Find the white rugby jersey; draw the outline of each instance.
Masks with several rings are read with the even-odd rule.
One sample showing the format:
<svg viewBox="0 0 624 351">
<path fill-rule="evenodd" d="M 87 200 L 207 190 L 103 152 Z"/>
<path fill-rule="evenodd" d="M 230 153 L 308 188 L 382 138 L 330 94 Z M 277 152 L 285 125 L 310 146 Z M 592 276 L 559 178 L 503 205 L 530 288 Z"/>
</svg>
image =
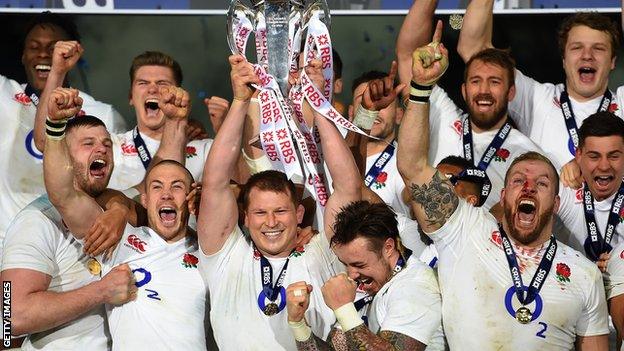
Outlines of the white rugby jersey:
<svg viewBox="0 0 624 351">
<path fill-rule="evenodd" d="M 560 96 L 564 88 L 563 84 L 540 83 L 516 70 L 515 75 L 515 82 L 516 96 L 509 104 L 510 115 L 516 122 L 520 131 L 529 136 L 559 168 L 574 158 L 574 149 L 567 130 L 560 104 Z M 570 101 L 577 127 L 580 128 L 584 119 L 598 111 L 602 99 L 602 95 L 586 102 L 579 102 L 570 97 Z M 621 86 L 613 96 L 609 110 L 622 118 L 622 104 L 624 100 L 624 91 Z"/>
<path fill-rule="evenodd" d="M 113 146 L 114 167 L 109 184 L 109 188 L 122 191 L 132 187 L 140 183 L 143 179 L 145 175 L 145 168 L 138 154 L 133 137 L 133 129 L 121 134 L 111 135 Z M 212 139 L 191 140 L 186 147 L 186 152 L 185 167 L 190 171 L 193 176 L 195 181 L 201 181 L 205 161 L 213 141 Z M 144 134 L 139 132 L 152 158 L 155 156 L 160 144 L 159 140 L 153 139 Z"/>
<path fill-rule="evenodd" d="M 387 204 L 393 208 L 396 212 L 400 212 L 408 216 L 410 214 L 408 205 L 404 203 L 401 196 L 402 192 L 405 187 L 404 181 L 398 171 L 397 164 L 397 143 L 394 142 L 395 149 L 393 155 L 387 162 L 381 171 L 371 184 L 369 188 L 373 191 Z M 384 151 L 368 156 L 366 160 L 366 172 L 368 172 L 383 152 Z"/>
<path fill-rule="evenodd" d="M 431 234 L 439 254 L 438 273 L 443 302 L 443 325 L 450 349 L 483 350 L 572 350 L 577 336 L 591 336 L 608 334 L 608 316 L 602 277 L 596 265 L 582 255 L 559 241 L 551 269 L 537 298 L 527 306 L 533 313 L 533 320 L 527 324 L 521 324 L 514 318 L 515 312 L 521 305 L 517 299 L 509 268 L 502 245 L 498 226 L 493 216 L 481 208 L 474 208 L 461 199 L 458 208 L 441 229 Z M 548 243 L 530 253 L 514 245 L 524 285 L 529 285 Z"/>
<path fill-rule="evenodd" d="M 7 226 L 16 214 L 25 206 L 46 192 L 43 181 L 42 153 L 35 146 L 33 131 L 36 111 L 36 107 L 24 91 L 24 86 L 15 81 L 0 75 L 0 116 L 1 120 L 0 137 L 0 188 L 0 210 L 3 214 L 0 218 L 0 241 L 4 236 Z M 123 119 L 111 106 L 95 100 L 81 91 L 80 95 L 83 99 L 83 111 L 87 114 L 96 116 L 103 120 L 108 128 L 124 128 Z"/>
<path fill-rule="evenodd" d="M 624 294 L 624 243 L 621 243 L 613 248 L 611 252 L 611 257 L 608 262 L 607 267 L 607 272 L 603 275 L 607 297 L 609 299 Z"/>
<path fill-rule="evenodd" d="M 368 309 L 367 317 L 369 329 L 376 335 L 382 330 L 397 332 L 403 334 L 428 345 L 427 350 L 434 350 L 434 337 L 441 324 L 441 298 L 437 280 L 432 269 L 418 261 L 416 257 L 412 256 L 407 260 L 407 265 L 378 291 Z"/>
<path fill-rule="evenodd" d="M 312 327 L 313 333 L 324 340 L 328 337 L 331 326 L 336 322 L 333 311 L 325 305 L 320 289 L 328 279 L 340 272 L 340 263 L 330 250 L 328 241 L 324 233 L 316 234 L 307 245 L 295 249 L 290 257 L 281 292 L 275 303 L 285 308 L 273 316 L 267 316 L 260 310 L 259 303 L 269 303 L 268 299 L 261 299 L 262 281 L 260 258 L 254 250 L 253 244 L 247 235 L 243 234 L 237 226 L 230 235 L 219 252 L 206 257 L 200 249 L 200 271 L 208 286 L 211 298 L 211 306 L 210 317 L 217 345 L 223 350 L 296 350 L 295 340 L 288 326 L 285 302 L 285 290 L 292 282 L 305 281 L 313 286 L 308 309 L 305 313 L 306 322 Z M 268 259 L 272 267 L 274 284 L 287 258 Z"/>
<path fill-rule="evenodd" d="M 584 255 L 586 255 L 583 245 L 588 235 L 585 216 L 583 198 L 583 188 L 577 189 L 576 190 L 560 185 L 560 205 L 554 230 L 557 234 L 557 239 L 570 246 Z M 604 237 L 613 200 L 617 194 L 617 192 L 608 198 L 602 201 L 594 200 L 594 214 L 599 233 Z M 614 233 L 611 242 L 612 247 L 617 246 L 622 240 L 622 235 L 624 235 L 624 209 L 619 214 L 620 219 Z"/>
<path fill-rule="evenodd" d="M 4 252 L 2 256 L 2 270 L 15 269 L 30 269 L 52 277 L 47 291 L 64 292 L 75 290 L 100 279 L 99 277 L 91 274 L 87 267 L 88 256 L 83 253 L 83 246 L 68 230 L 63 224 L 59 213 L 48 200 L 47 196 L 41 196 L 20 211 L 8 228 L 4 242 Z M 101 305 L 67 323 L 51 329 L 29 335 L 22 346 L 22 350 L 108 350 L 110 339 L 105 322 L 105 307 Z"/>
<path fill-rule="evenodd" d="M 463 133 L 462 122 L 463 113 L 440 87 L 435 86 L 430 99 L 430 136 L 429 159 L 431 165 L 435 166 L 444 158 L 451 155 L 464 157 L 462 133 Z M 490 193 L 483 207 L 488 210 L 500 201 L 500 193 L 504 185 L 504 178 L 509 165 L 518 156 L 529 151 L 536 151 L 542 153 L 539 147 L 533 143 L 530 139 L 515 129 L 512 129 L 501 147 L 491 161 L 486 171 L 492 185 Z M 476 133 L 473 128 L 472 134 L 473 152 L 473 161 L 476 166 L 492 141 L 498 133 L 498 129 L 480 133 Z"/>
<path fill-rule="evenodd" d="M 207 291 L 198 269 L 199 263 L 197 240 L 189 236 L 174 243 L 168 243 L 150 228 L 146 227 L 137 228 L 127 225 L 123 235 L 111 259 L 107 260 L 99 259 L 102 264 L 102 275 L 108 273 L 113 267 L 126 262 L 133 272 L 138 290 L 137 299 L 117 307 L 107 305 L 108 320 L 113 343 L 113 350 L 206 350 L 204 318 L 207 307 Z"/>
</svg>

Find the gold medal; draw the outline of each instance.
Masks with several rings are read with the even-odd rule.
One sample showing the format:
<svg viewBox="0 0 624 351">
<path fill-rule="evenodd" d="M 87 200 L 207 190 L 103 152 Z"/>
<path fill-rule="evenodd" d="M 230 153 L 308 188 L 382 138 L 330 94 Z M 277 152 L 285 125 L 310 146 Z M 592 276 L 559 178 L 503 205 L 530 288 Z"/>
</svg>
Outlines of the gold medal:
<svg viewBox="0 0 624 351">
<path fill-rule="evenodd" d="M 100 275 L 101 271 L 101 266 L 99 262 L 94 258 L 90 258 L 87 262 L 87 268 L 92 275 Z"/>
<path fill-rule="evenodd" d="M 272 302 L 268 304 L 267 304 L 264 309 L 263 311 L 266 316 L 272 316 L 278 313 L 279 312 L 279 308 L 278 305 Z"/>
<path fill-rule="evenodd" d="M 524 324 L 528 324 L 532 319 L 532 313 L 527 307 L 523 306 L 516 311 L 515 316 L 516 319 L 519 323 Z"/>
<path fill-rule="evenodd" d="M 454 14 L 449 17 L 449 24 L 451 28 L 455 30 L 459 30 L 462 28 L 463 22 L 463 16 L 459 14 Z"/>
</svg>

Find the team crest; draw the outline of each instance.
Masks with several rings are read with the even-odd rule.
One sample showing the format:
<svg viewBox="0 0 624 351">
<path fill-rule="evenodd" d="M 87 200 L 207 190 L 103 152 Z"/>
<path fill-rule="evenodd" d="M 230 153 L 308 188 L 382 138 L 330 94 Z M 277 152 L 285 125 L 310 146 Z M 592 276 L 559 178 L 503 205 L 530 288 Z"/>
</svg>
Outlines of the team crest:
<svg viewBox="0 0 624 351">
<path fill-rule="evenodd" d="M 295 248 L 291 254 L 290 257 L 298 257 L 302 255 L 305 251 L 305 250 L 303 246 L 299 246 Z"/>
<path fill-rule="evenodd" d="M 375 180 L 375 189 L 379 190 L 380 189 L 386 186 L 386 182 L 388 177 L 387 173 L 382 171 L 382 172 L 379 173 Z"/>
<path fill-rule="evenodd" d="M 504 148 L 500 148 L 496 153 L 494 157 L 494 160 L 500 162 L 506 162 L 507 158 L 511 155 L 510 154 L 509 150 Z"/>
<path fill-rule="evenodd" d="M 556 267 L 556 278 L 559 282 L 563 283 L 570 282 L 569 278 L 571 274 L 571 271 L 568 265 L 564 263 L 558 263 Z"/>
<path fill-rule="evenodd" d="M 615 103 L 611 103 L 608 108 L 608 112 L 614 113 L 619 110 L 618 104 L 614 102 Z"/>
<path fill-rule="evenodd" d="M 32 102 L 29 96 L 24 93 L 19 93 L 15 94 L 13 99 L 18 102 L 26 106 L 29 106 L 31 103 Z"/>
<path fill-rule="evenodd" d="M 191 146 L 187 146 L 186 149 L 186 157 L 187 159 L 190 158 L 197 156 L 196 149 L 195 147 Z"/>
<path fill-rule="evenodd" d="M 197 268 L 197 265 L 199 261 L 197 257 L 189 253 L 185 253 L 183 257 L 182 264 L 184 267 L 189 268 Z"/>
</svg>

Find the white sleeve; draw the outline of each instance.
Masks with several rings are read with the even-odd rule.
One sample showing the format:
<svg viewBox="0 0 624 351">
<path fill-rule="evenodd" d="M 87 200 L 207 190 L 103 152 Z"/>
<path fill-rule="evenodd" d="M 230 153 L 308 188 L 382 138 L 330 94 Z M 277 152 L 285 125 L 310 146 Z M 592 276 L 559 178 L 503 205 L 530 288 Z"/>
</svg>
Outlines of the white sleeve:
<svg viewBox="0 0 624 351">
<path fill-rule="evenodd" d="M 433 240 L 437 250 L 441 254 L 448 249 L 458 253 L 462 247 L 467 236 L 471 228 L 470 221 L 477 221 L 481 220 L 483 216 L 479 214 L 479 210 L 469 204 L 464 200 L 460 198 L 458 206 L 454 212 L 442 227 L 436 231 L 427 234 Z"/>
<path fill-rule="evenodd" d="M 591 336 L 609 334 L 608 321 L 608 313 L 607 304 L 605 298 L 605 292 L 601 274 L 596 265 L 594 265 L 592 270 L 588 273 L 593 274 L 593 281 L 587 287 L 588 291 L 582 313 L 577 322 L 576 327 L 576 334 L 580 336 Z"/>
<path fill-rule="evenodd" d="M 604 276 L 604 280 L 607 299 L 609 299 L 624 294 L 624 258 L 622 258 L 622 253 L 624 249 L 624 245 L 619 245 L 611 251 L 612 258 L 608 260 L 607 272 Z"/>
<path fill-rule="evenodd" d="M 401 333 L 425 344 L 429 344 L 431 338 L 441 325 L 441 298 L 437 282 L 433 270 L 427 267 L 423 267 L 418 273 L 418 277 L 397 281 L 395 285 L 391 287 L 392 291 L 392 295 L 388 297 L 389 304 L 386 316 L 380 327 L 380 331 L 391 331 Z"/>
<path fill-rule="evenodd" d="M 55 257 L 56 245 L 55 240 L 57 228 L 54 223 L 47 218 L 44 214 L 38 211 L 23 212 L 17 216 L 8 229 L 4 241 L 4 246 L 2 260 L 2 270 L 13 269 L 30 269 L 53 276 L 56 269 L 56 262 Z"/>
<path fill-rule="evenodd" d="M 420 234 L 418 223 L 401 213 L 397 212 L 397 218 L 399 234 L 403 245 L 412 251 L 415 257 L 419 257 L 425 249 L 427 245 L 426 245 L 421 238 L 421 232 Z"/>
<path fill-rule="evenodd" d="M 108 119 L 112 122 L 112 127 L 111 125 L 109 131 L 111 134 L 116 133 L 122 133 L 128 131 L 127 125 L 125 120 L 123 116 L 113 107 L 111 105 L 110 110 L 110 115 Z"/>
<path fill-rule="evenodd" d="M 540 83 L 525 75 L 517 69 L 515 71 L 515 97 L 509 102 L 508 107 L 511 118 L 515 121 L 518 128 L 524 135 L 530 135 L 533 124 L 533 108 L 534 96 L 536 88 Z"/>
<path fill-rule="evenodd" d="M 203 272 L 202 274 L 207 280 L 208 285 L 219 282 L 227 268 L 231 259 L 236 255 L 238 255 L 240 250 L 245 248 L 241 246 L 241 241 L 245 241 L 244 234 L 237 224 L 219 251 L 210 255 L 206 255 L 202 249 L 200 243 L 198 253 L 200 261 L 198 267 Z"/>
</svg>

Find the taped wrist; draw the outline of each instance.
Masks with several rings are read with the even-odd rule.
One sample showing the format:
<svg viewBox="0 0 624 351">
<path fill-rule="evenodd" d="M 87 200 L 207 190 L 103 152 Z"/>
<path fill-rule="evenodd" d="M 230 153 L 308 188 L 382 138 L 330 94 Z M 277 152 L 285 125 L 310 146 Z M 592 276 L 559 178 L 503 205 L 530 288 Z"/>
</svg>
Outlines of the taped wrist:
<svg viewBox="0 0 624 351">
<path fill-rule="evenodd" d="M 303 342 L 308 340 L 311 336 L 312 332 L 310 327 L 306 324 L 305 319 L 300 320 L 302 321 L 296 322 L 288 321 L 288 324 L 293 335 L 296 341 Z"/>
<path fill-rule="evenodd" d="M 413 103 L 424 104 L 429 103 L 429 98 L 432 92 L 433 85 L 421 85 L 411 80 L 410 94 L 409 98 L 409 102 Z"/>
<path fill-rule="evenodd" d="M 363 322 L 356 309 L 354 303 L 351 302 L 340 307 L 334 310 L 335 316 L 343 331 L 346 332 L 364 323 Z"/>
<path fill-rule="evenodd" d="M 357 106 L 354 117 L 353 122 L 355 125 L 362 129 L 369 130 L 371 129 L 373 125 L 375 120 L 379 116 L 379 111 L 369 110 L 365 109 L 361 104 Z"/>
<path fill-rule="evenodd" d="M 66 126 L 68 119 L 61 120 L 57 121 L 50 120 L 48 116 L 46 119 L 46 134 L 48 138 L 55 140 L 60 140 L 64 139 Z"/>
</svg>

